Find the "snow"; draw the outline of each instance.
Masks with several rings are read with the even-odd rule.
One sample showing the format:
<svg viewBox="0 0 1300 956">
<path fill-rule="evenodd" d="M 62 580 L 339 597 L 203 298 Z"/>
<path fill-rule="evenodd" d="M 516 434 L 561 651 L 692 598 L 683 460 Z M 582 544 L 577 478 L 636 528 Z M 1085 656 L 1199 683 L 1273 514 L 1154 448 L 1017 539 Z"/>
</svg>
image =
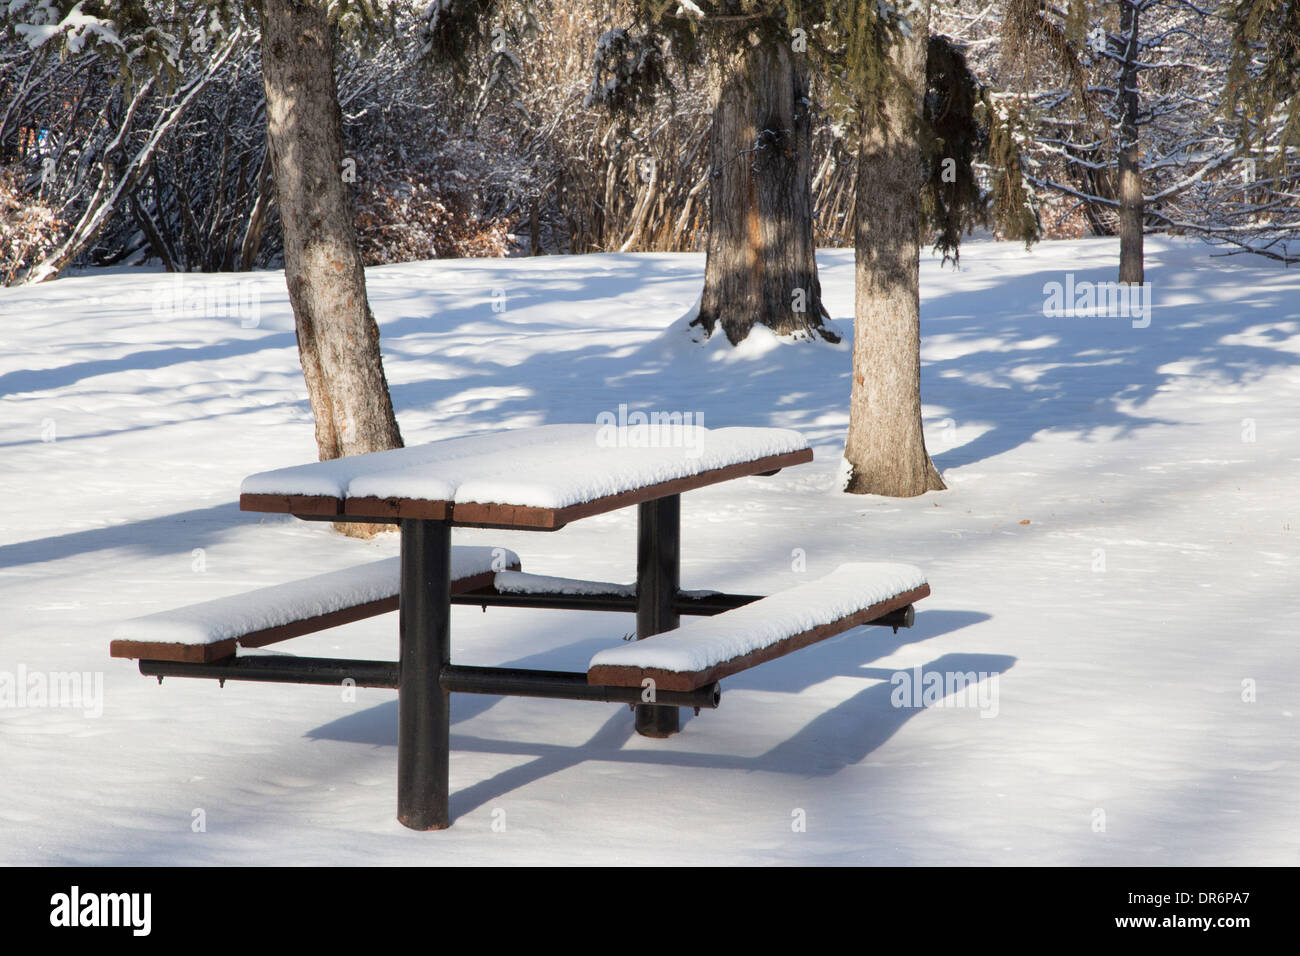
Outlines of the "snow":
<svg viewBox="0 0 1300 956">
<path fill-rule="evenodd" d="M 649 423 L 642 424 L 556 424 L 472 437 L 254 474 L 243 481 L 241 493 L 252 494 L 396 498 L 550 508 L 562 508 L 744 462 L 807 449 L 804 437 L 789 429 L 719 428 Z"/>
<path fill-rule="evenodd" d="M 1042 315 L 1046 281 L 1114 279 L 1118 240 L 963 245 L 960 271 L 922 259 L 923 416 L 929 447 L 951 490 L 900 500 L 843 495 L 834 488 L 848 418 L 853 270 L 851 250 L 823 250 L 821 282 L 842 346 L 804 341 L 737 359 L 723 340 L 693 345 L 681 323 L 701 291 L 703 255 L 608 255 L 414 263 L 367 270 L 395 405 L 408 444 L 558 423 L 629 409 L 702 411 L 706 425 L 791 428 L 810 441 L 815 462 L 683 494 L 682 585 L 751 594 L 775 594 L 853 561 L 902 562 L 923 568 L 934 592 L 918 605 L 914 629 L 858 629 L 725 680 L 721 708 L 683 717 L 683 732 L 664 741 L 636 736 L 628 708 L 581 702 L 452 695 L 451 830 L 413 834 L 395 821 L 396 696 L 392 691 L 148 679 L 107 651 L 118 621 L 397 555 L 397 535 L 349 540 L 322 523 L 238 511 L 236 494 L 245 475 L 310 462 L 316 451 L 282 275 L 185 275 L 219 301 L 253 281 L 261 318 L 153 312 L 170 278 L 131 270 L 97 271 L 0 293 L 0 677 L 86 671 L 103 676 L 102 717 L 86 718 L 85 707 L 0 706 L 0 864 L 623 864 L 716 864 L 1292 865 L 1300 855 L 1300 601 L 1295 584 L 1300 552 L 1300 272 L 1246 257 L 1212 258 L 1203 245 L 1147 236 L 1152 323 Z M 459 606 L 453 609 L 454 660 L 463 664 L 577 671 L 636 628 L 632 614 Z M 576 521 L 557 533 L 457 529 L 454 544 L 510 547 L 531 573 L 614 581 L 635 580 L 636 508 Z M 388 614 L 273 646 L 275 653 L 395 660 L 397 616 Z M 921 672 L 997 674 L 998 708 L 894 705 L 897 678 Z M 806 832 L 791 832 L 793 810 L 806 811 Z M 505 312 L 493 312 L 493 289 L 507 291 Z"/>
<path fill-rule="evenodd" d="M 123 44 L 112 21 L 82 13 L 83 1 L 75 5 L 60 22 L 54 22 L 58 15 L 48 3 L 41 3 L 28 11 L 19 3 L 10 3 L 10 16 L 22 15 L 40 18 L 38 23 L 16 23 L 15 28 L 18 35 L 22 36 L 30 49 L 35 50 L 53 38 L 63 33 L 67 34 L 66 45 L 67 51 L 73 54 L 80 53 L 89 39 L 92 43 L 99 41 L 123 49 Z"/>
<path fill-rule="evenodd" d="M 240 593 L 120 622 L 111 635 L 118 640 L 202 645 L 213 643 L 398 595 L 400 591 L 400 558 L 393 557 L 252 591 Z M 517 555 L 507 549 L 478 546 L 457 546 L 452 549 L 451 573 L 453 581 L 520 563 Z"/>
<path fill-rule="evenodd" d="M 494 576 L 494 587 L 498 592 L 516 594 L 554 593 L 570 595 L 602 595 L 635 598 L 637 585 L 578 579 L 513 571 L 501 571 Z M 712 589 L 679 589 L 679 594 L 685 597 L 700 599 L 721 593 Z"/>
<path fill-rule="evenodd" d="M 587 669 L 603 666 L 664 670 L 674 672 L 698 672 L 773 645 L 785 639 L 837 621 L 927 583 L 921 570 L 911 565 L 875 562 L 859 562 L 841 565 L 830 574 L 713 617 L 688 621 L 671 632 L 601 651 L 592 658 Z"/>
<path fill-rule="evenodd" d="M 495 575 L 494 586 L 498 592 L 514 594 L 555 593 L 570 595 L 611 595 L 635 598 L 636 585 L 584 580 L 503 570 Z"/>
</svg>

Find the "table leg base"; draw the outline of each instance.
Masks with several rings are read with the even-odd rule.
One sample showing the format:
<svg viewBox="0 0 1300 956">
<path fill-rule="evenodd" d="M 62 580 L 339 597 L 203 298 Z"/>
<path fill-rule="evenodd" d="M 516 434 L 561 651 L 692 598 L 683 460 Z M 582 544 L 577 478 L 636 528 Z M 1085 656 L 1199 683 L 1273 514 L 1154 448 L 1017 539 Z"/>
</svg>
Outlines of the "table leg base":
<svg viewBox="0 0 1300 956">
<path fill-rule="evenodd" d="M 441 821 L 430 822 L 419 819 L 404 818 L 399 816 L 398 821 L 404 826 L 412 830 L 425 832 L 442 830 L 450 828 L 450 822 L 445 820 Z"/>
<path fill-rule="evenodd" d="M 681 622 L 675 604 L 680 588 L 680 495 L 672 495 L 638 504 L 637 623 L 636 635 L 638 640 L 676 629 Z M 664 738 L 674 735 L 680 728 L 678 708 L 670 705 L 638 704 L 635 710 L 635 730 L 642 736 Z"/>
<path fill-rule="evenodd" d="M 680 729 L 679 708 L 671 706 L 642 704 L 635 707 L 635 731 L 642 736 L 657 738 L 665 738 L 675 735 Z"/>
<path fill-rule="evenodd" d="M 398 784 L 397 817 L 402 824 L 414 830 L 446 829 L 450 824 L 449 806 L 450 694 L 439 685 L 440 674 L 450 660 L 450 525 L 443 521 L 403 520 L 401 530 L 402 597 L 399 607 L 399 662 L 397 780 Z"/>
</svg>

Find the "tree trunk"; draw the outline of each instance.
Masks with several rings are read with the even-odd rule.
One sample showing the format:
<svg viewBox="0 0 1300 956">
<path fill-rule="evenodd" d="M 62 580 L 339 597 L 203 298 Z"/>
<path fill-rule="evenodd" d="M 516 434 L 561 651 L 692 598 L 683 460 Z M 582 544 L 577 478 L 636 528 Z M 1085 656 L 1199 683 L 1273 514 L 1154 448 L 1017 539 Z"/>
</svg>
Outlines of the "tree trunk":
<svg viewBox="0 0 1300 956">
<path fill-rule="evenodd" d="M 890 53 L 904 82 L 892 85 L 884 95 L 878 122 L 863 114 L 855 206 L 855 333 L 849 428 L 844 456 L 850 467 L 846 491 L 906 498 L 945 487 L 925 448 L 921 419 L 919 310 L 920 202 L 922 163 L 919 132 L 926 73 L 928 7 L 912 19 L 912 36 L 897 40 Z"/>
<path fill-rule="evenodd" d="M 1143 284 L 1144 279 L 1143 227 L 1144 211 L 1137 122 L 1139 109 L 1137 68 L 1140 24 L 1139 11 L 1134 0 L 1121 0 L 1121 18 L 1120 33 L 1124 46 L 1118 95 L 1121 124 L 1118 162 L 1120 203 L 1119 219 L 1120 251 L 1119 283 Z"/>
<path fill-rule="evenodd" d="M 353 223 L 351 198 L 342 177 L 343 145 L 341 114 L 335 84 L 332 26 L 324 3 L 290 0 L 263 0 L 263 62 L 268 140 L 283 238 L 286 280 L 294 315 L 301 361 L 315 420 L 315 434 L 320 460 L 401 447 L 402 441 L 391 403 L 379 346 L 379 331 L 367 302 L 364 272 Z"/>
<path fill-rule="evenodd" d="M 530 256 L 542 256 L 540 221 L 538 200 L 535 196 L 531 201 L 529 215 Z"/>
<path fill-rule="evenodd" d="M 835 342 L 839 338 L 821 323 L 825 314 L 816 267 L 810 175 L 810 124 L 807 69 L 786 40 L 755 42 L 742 34 L 730 52 L 718 52 L 713 77 L 715 95 L 711 143 L 710 219 L 705 283 L 698 317 L 693 321 L 711 335 L 719 324 L 733 346 L 746 338 L 756 321 L 782 334 L 820 335 Z"/>
</svg>

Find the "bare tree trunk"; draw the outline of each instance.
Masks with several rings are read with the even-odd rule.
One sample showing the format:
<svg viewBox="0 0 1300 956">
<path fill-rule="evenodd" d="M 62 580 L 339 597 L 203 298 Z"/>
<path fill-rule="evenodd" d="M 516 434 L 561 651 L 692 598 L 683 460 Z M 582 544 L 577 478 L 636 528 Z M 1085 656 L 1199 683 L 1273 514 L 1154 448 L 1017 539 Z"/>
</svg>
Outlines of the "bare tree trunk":
<svg viewBox="0 0 1300 956">
<path fill-rule="evenodd" d="M 756 321 L 782 334 L 816 334 L 839 340 L 822 322 L 825 312 L 816 268 L 810 171 L 810 124 L 807 70 L 785 41 L 754 42 L 740 34 L 731 52 L 717 54 L 713 83 L 715 94 L 711 147 L 710 220 L 705 283 L 699 315 L 694 321 L 711 335 L 719 324 L 732 345 L 744 340 Z"/>
<path fill-rule="evenodd" d="M 539 208 L 539 200 L 534 196 L 530 203 L 529 222 L 530 256 L 542 256 Z"/>
<path fill-rule="evenodd" d="M 1118 95 L 1121 123 L 1118 161 L 1120 204 L 1119 217 L 1120 251 L 1119 283 L 1142 284 L 1144 275 L 1143 229 L 1144 209 L 1137 122 L 1139 109 L 1137 66 L 1139 51 L 1140 16 L 1135 0 L 1121 0 L 1121 18 L 1120 33 L 1124 46 Z"/>
<path fill-rule="evenodd" d="M 925 82 L 929 6 L 912 18 L 912 36 L 899 39 L 890 51 L 903 81 L 885 92 L 880 123 L 863 113 L 855 208 L 855 333 L 849 428 L 844 456 L 850 467 L 846 491 L 906 498 L 945 487 L 925 448 L 921 419 L 919 309 L 920 201 L 922 166 L 919 130 Z"/>
<path fill-rule="evenodd" d="M 321 460 L 400 447 L 402 442 L 390 399 L 379 346 L 379 331 L 367 302 L 364 273 L 353 224 L 351 198 L 342 177 L 343 146 L 341 114 L 335 85 L 332 29 L 325 4 L 308 0 L 263 0 L 263 63 L 268 139 L 283 237 L 286 276 L 304 375 L 315 420 L 315 435 Z"/>
<path fill-rule="evenodd" d="M 260 248 L 268 214 L 268 208 L 273 200 L 272 193 L 274 185 L 270 167 L 271 154 L 268 147 L 256 180 L 256 199 L 249 215 L 243 238 L 240 244 L 239 267 L 242 271 L 252 270 Z"/>
</svg>

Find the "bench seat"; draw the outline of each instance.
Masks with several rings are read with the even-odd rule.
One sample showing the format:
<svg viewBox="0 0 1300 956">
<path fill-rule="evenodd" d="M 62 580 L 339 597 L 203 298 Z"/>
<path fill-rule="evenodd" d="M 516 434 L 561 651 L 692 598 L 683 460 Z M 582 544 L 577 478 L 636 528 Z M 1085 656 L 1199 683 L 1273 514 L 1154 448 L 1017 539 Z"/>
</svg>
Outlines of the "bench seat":
<svg viewBox="0 0 1300 956">
<path fill-rule="evenodd" d="M 400 589 L 400 558 L 395 557 L 124 621 L 115 628 L 109 650 L 113 657 L 205 663 L 235 655 L 237 647 L 259 647 L 398 609 Z M 496 571 L 520 568 L 518 555 L 506 549 L 481 546 L 456 546 L 452 548 L 452 593 L 461 593 L 491 586 Z"/>
<path fill-rule="evenodd" d="M 500 594 L 533 594 L 542 593 L 559 595 L 608 596 L 635 598 L 636 588 L 634 584 L 622 584 L 534 574 L 509 570 L 497 572 L 493 582 L 494 590 Z"/>
<path fill-rule="evenodd" d="M 496 593 L 517 595 L 540 594 L 559 596 L 598 596 L 619 597 L 634 600 L 636 596 L 636 585 L 534 574 L 510 570 L 496 573 L 493 586 Z M 696 600 L 719 595 L 719 591 L 707 589 L 679 589 L 678 594 L 684 598 Z"/>
<path fill-rule="evenodd" d="M 658 690 L 689 691 L 848 630 L 905 607 L 931 593 L 923 573 L 912 565 L 888 563 L 854 563 L 842 565 L 829 575 L 712 617 L 692 620 L 674 630 L 597 653 L 589 662 L 588 681 L 591 685 L 640 686 L 646 678 L 653 679 Z"/>
</svg>

